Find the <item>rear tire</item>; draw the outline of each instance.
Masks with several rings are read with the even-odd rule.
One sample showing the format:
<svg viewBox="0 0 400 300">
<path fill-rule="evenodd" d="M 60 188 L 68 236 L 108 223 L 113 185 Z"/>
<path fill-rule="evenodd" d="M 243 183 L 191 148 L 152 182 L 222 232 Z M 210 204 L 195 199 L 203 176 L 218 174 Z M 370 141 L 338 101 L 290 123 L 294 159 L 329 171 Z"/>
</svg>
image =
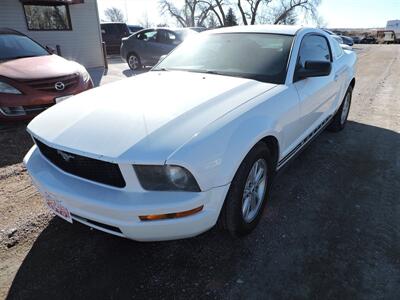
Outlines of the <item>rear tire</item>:
<svg viewBox="0 0 400 300">
<path fill-rule="evenodd" d="M 343 130 L 347 122 L 348 115 L 350 110 L 353 88 L 352 86 L 349 86 L 341 105 L 338 111 L 337 111 L 330 124 L 327 128 L 327 130 L 333 132 L 337 132 Z"/>
<path fill-rule="evenodd" d="M 127 60 L 128 66 L 129 66 L 131 70 L 136 71 L 141 69 L 142 67 L 141 61 L 139 56 L 133 53 L 132 53 L 128 55 Z"/>
<path fill-rule="evenodd" d="M 243 236 L 252 232 L 259 222 L 263 212 L 264 207 L 269 197 L 274 171 L 271 154 L 267 146 L 262 141 L 254 146 L 244 159 L 239 167 L 231 184 L 220 216 L 219 222 L 223 229 L 227 230 L 232 236 L 237 237 Z"/>
</svg>

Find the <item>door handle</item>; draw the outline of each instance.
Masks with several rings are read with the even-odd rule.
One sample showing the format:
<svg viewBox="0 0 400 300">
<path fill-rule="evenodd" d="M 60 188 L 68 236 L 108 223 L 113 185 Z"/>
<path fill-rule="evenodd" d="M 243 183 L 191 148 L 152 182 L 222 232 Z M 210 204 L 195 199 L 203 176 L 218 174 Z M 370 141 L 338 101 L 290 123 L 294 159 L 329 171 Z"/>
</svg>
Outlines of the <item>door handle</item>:
<svg viewBox="0 0 400 300">
<path fill-rule="evenodd" d="M 339 79 L 339 75 L 337 74 L 335 74 L 334 79 L 334 81 L 337 81 Z"/>
</svg>

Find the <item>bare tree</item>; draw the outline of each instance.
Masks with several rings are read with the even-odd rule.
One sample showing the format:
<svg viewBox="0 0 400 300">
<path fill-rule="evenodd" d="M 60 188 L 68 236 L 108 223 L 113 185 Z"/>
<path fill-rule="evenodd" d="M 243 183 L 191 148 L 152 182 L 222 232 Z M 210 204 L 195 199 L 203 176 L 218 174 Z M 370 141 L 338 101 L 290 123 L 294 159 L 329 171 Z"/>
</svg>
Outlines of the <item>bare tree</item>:
<svg viewBox="0 0 400 300">
<path fill-rule="evenodd" d="M 226 26 L 227 18 L 226 20 L 227 13 L 225 12 L 225 8 L 230 4 L 230 0 L 203 0 L 202 2 L 207 6 L 208 6 L 210 12 L 210 16 L 214 15 L 216 18 L 219 24 L 219 26 Z"/>
<path fill-rule="evenodd" d="M 207 27 L 208 28 L 213 29 L 218 27 L 219 26 L 216 19 L 215 14 L 214 16 L 213 14 L 209 16 L 207 20 L 208 20 Z"/>
<path fill-rule="evenodd" d="M 238 0 L 237 5 L 244 25 L 252 25 L 258 23 L 260 20 L 262 23 L 283 24 L 295 24 L 297 20 L 298 12 L 303 12 L 306 17 L 310 17 L 315 20 L 318 20 L 317 8 L 321 1 L 322 0 Z"/>
<path fill-rule="evenodd" d="M 246 25 L 254 25 L 256 22 L 256 18 L 258 14 L 259 10 L 261 4 L 266 5 L 267 5 L 273 0 L 246 0 L 243 2 L 239 0 L 238 1 L 237 5 L 239 10 L 242 17 L 243 24 Z"/>
<path fill-rule="evenodd" d="M 307 15 L 317 21 L 318 17 L 316 7 L 320 4 L 321 0 L 280 0 L 280 6 L 276 11 L 274 17 L 274 24 L 288 24 L 288 20 L 297 20 L 296 11 L 302 10 L 307 17 Z"/>
<path fill-rule="evenodd" d="M 110 7 L 105 10 L 104 13 L 108 20 L 108 21 L 113 22 L 125 22 L 125 18 L 124 15 L 121 10 L 115 7 Z"/>
<path fill-rule="evenodd" d="M 168 14 L 174 18 L 183 27 L 189 27 L 202 26 L 207 18 L 209 13 L 211 9 L 210 2 L 203 0 L 185 0 L 185 1 L 182 7 L 178 7 L 170 0 L 159 0 L 162 15 L 163 14 Z"/>
<path fill-rule="evenodd" d="M 144 28 L 148 28 L 153 27 L 153 25 L 149 20 L 149 18 L 147 12 L 144 12 L 140 20 L 139 21 L 139 25 L 143 27 Z"/>
</svg>

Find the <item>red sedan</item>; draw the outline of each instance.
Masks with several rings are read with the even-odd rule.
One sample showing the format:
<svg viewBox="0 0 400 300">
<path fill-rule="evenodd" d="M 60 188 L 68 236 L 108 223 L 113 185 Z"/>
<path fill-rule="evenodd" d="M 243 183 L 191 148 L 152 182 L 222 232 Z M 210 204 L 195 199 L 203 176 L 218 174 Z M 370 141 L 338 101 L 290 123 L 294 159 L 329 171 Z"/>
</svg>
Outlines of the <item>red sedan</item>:
<svg viewBox="0 0 400 300">
<path fill-rule="evenodd" d="M 8 121 L 29 120 L 47 108 L 71 96 L 89 89 L 93 87 L 93 83 L 90 76 L 84 67 L 76 62 L 69 61 L 52 53 L 22 33 L 9 29 L 0 29 L 0 122 Z"/>
</svg>

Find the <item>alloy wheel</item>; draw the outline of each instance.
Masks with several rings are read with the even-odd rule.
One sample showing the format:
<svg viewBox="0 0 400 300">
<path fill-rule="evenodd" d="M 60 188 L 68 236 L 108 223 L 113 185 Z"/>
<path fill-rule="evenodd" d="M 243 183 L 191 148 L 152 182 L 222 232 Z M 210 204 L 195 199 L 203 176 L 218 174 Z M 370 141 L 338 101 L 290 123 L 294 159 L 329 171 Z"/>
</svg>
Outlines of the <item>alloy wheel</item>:
<svg viewBox="0 0 400 300">
<path fill-rule="evenodd" d="M 249 173 L 245 186 L 242 199 L 242 211 L 243 219 L 248 223 L 252 222 L 257 216 L 261 206 L 265 197 L 266 190 L 267 184 L 267 165 L 265 159 L 259 158 L 253 165 Z"/>
</svg>

